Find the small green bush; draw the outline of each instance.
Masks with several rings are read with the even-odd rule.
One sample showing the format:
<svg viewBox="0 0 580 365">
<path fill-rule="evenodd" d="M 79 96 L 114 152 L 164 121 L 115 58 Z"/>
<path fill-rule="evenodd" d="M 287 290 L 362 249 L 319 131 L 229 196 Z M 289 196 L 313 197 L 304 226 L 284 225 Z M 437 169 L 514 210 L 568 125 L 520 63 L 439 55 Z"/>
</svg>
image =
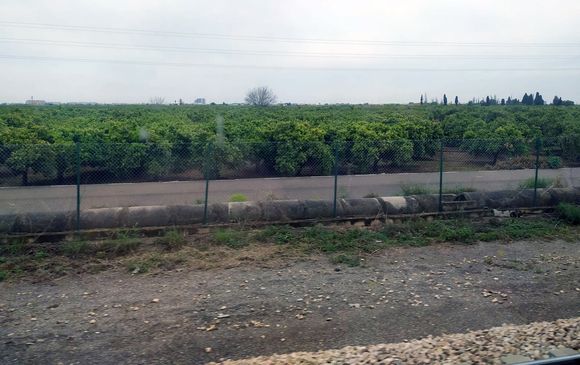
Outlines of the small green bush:
<svg viewBox="0 0 580 365">
<path fill-rule="evenodd" d="M 6 280 L 8 276 L 8 273 L 6 271 L 0 270 L 0 282 Z"/>
<path fill-rule="evenodd" d="M 561 219 L 571 224 L 577 225 L 580 224 L 580 206 L 572 204 L 566 203 L 560 203 L 557 207 L 557 211 Z"/>
<path fill-rule="evenodd" d="M 164 236 L 156 240 L 156 243 L 161 245 L 165 247 L 166 249 L 171 250 L 178 249 L 184 246 L 187 242 L 185 237 L 182 232 L 181 232 L 176 229 L 172 229 L 165 232 Z"/>
<path fill-rule="evenodd" d="M 236 193 L 237 194 L 232 194 L 229 199 L 229 202 L 245 202 L 248 200 L 246 196 L 244 194 Z"/>
</svg>

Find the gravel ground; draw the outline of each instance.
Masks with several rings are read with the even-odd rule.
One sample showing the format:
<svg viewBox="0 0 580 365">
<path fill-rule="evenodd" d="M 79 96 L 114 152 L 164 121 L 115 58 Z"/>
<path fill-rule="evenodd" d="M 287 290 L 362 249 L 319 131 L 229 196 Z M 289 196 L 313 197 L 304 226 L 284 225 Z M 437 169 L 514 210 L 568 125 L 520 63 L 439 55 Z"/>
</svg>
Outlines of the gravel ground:
<svg viewBox="0 0 580 365">
<path fill-rule="evenodd" d="M 504 324 L 518 324 L 580 317 L 580 242 L 550 241 L 522 241 L 513 243 L 495 242 L 470 245 L 441 245 L 393 248 L 367 259 L 364 267 L 350 268 L 331 264 L 326 256 L 302 260 L 277 260 L 274 267 L 261 267 L 250 261 L 245 266 L 229 269 L 199 270 L 181 269 L 153 274 L 135 274 L 112 270 L 96 274 L 86 274 L 37 283 L 28 281 L 0 283 L 0 364 L 194 364 L 287 353 L 383 343 L 395 343 L 418 338 L 486 329 Z"/>
<path fill-rule="evenodd" d="M 340 349 L 315 352 L 302 352 L 266 357 L 259 357 L 243 360 L 222 362 L 221 365 L 242 365 L 261 364 L 265 365 L 302 364 L 345 364 L 404 364 L 408 365 L 431 364 L 459 364 L 463 363 L 484 364 L 501 364 L 501 356 L 519 354 L 535 360 L 549 358 L 548 351 L 561 347 L 580 350 L 580 317 L 549 322 L 539 322 L 519 326 L 509 325 L 463 334 L 455 334 L 437 337 L 430 337 L 403 343 L 366 346 L 351 346 Z"/>
</svg>

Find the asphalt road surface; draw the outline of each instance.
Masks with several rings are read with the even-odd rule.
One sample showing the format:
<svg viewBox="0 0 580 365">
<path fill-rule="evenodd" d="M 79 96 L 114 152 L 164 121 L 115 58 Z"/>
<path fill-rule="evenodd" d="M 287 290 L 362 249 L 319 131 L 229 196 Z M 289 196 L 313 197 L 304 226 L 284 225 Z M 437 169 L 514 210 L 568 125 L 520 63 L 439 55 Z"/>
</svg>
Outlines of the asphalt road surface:
<svg viewBox="0 0 580 365">
<path fill-rule="evenodd" d="M 205 181 L 176 181 L 172 182 L 160 182 L 81 185 L 81 209 L 126 206 L 136 206 L 178 204 L 194 204 L 204 202 Z M 334 176 L 313 176 L 315 177 L 261 178 L 211 181 L 209 185 L 209 202 L 227 202 L 233 194 L 243 194 L 250 200 L 279 199 L 332 199 Z M 61 186 L 17 187 L 0 187 L 0 213 L 18 213 L 74 210 L 76 206 L 76 187 L 69 185 Z M 439 184 L 439 173 L 410 173 L 367 175 L 350 175 L 338 177 L 338 197 L 343 198 L 357 198 L 372 193 L 382 196 L 401 195 L 401 187 L 407 185 L 420 185 L 437 191 Z M 444 190 L 459 187 L 469 187 L 480 191 L 487 190 L 516 189 L 523 181 L 534 177 L 534 169 L 522 170 L 497 170 L 444 172 Z M 580 186 L 580 168 L 564 168 L 551 170 L 539 170 L 539 178 L 558 178 L 568 186 Z"/>
</svg>

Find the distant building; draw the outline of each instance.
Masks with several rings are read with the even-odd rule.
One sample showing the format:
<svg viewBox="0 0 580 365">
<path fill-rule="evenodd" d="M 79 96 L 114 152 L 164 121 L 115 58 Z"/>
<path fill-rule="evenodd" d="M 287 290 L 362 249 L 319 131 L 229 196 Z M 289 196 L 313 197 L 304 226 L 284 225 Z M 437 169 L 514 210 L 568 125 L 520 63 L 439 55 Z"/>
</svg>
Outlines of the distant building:
<svg viewBox="0 0 580 365">
<path fill-rule="evenodd" d="M 46 101 L 42 100 L 35 100 L 32 96 L 31 99 L 25 101 L 25 104 L 28 105 L 46 105 Z"/>
<path fill-rule="evenodd" d="M 205 105 L 206 103 L 206 102 L 205 98 L 197 98 L 196 100 L 195 98 L 194 104 L 201 105 Z"/>
</svg>

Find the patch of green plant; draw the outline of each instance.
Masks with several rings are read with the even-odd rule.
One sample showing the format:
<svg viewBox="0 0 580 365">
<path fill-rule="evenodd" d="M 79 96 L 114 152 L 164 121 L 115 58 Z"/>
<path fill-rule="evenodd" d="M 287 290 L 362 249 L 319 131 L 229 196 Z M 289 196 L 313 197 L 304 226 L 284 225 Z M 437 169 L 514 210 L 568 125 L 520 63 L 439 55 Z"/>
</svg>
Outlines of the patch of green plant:
<svg viewBox="0 0 580 365">
<path fill-rule="evenodd" d="M 548 157 L 546 162 L 547 164 L 550 169 L 557 169 L 562 167 L 562 161 L 560 157 L 558 156 L 552 156 Z"/>
<path fill-rule="evenodd" d="M 98 243 L 95 248 L 96 252 L 103 253 L 110 257 L 123 256 L 133 252 L 142 244 L 141 240 L 134 238 L 118 238 L 120 239 L 109 240 Z"/>
<path fill-rule="evenodd" d="M 334 264 L 344 264 L 350 267 L 355 267 L 360 266 L 361 262 L 361 258 L 357 255 L 351 254 L 339 254 L 331 257 L 330 261 Z"/>
<path fill-rule="evenodd" d="M 69 241 L 63 243 L 61 247 L 61 251 L 63 255 L 73 258 L 77 258 L 81 256 L 92 254 L 96 251 L 94 247 L 89 242 L 85 241 Z"/>
<path fill-rule="evenodd" d="M 402 195 L 406 196 L 415 195 L 422 195 L 431 194 L 435 191 L 423 185 L 418 185 L 414 184 L 412 185 L 402 185 L 401 187 Z"/>
<path fill-rule="evenodd" d="M 7 243 L 9 244 L 0 245 L 0 255 L 15 256 L 26 254 L 28 249 L 27 249 L 26 245 L 22 242 L 16 241 L 17 242 Z"/>
<path fill-rule="evenodd" d="M 173 269 L 177 266 L 185 262 L 185 258 L 172 255 L 152 254 L 150 256 L 132 259 L 127 261 L 125 265 L 128 271 L 132 273 L 137 274 L 146 273 L 154 269 L 158 269 L 169 270 Z"/>
<path fill-rule="evenodd" d="M 244 247 L 248 245 L 248 241 L 247 232 L 242 231 L 233 229 L 218 229 L 212 233 L 213 240 L 219 244 L 225 245 L 231 248 L 240 248 Z"/>
<path fill-rule="evenodd" d="M 248 199 L 244 194 L 238 193 L 234 193 L 236 194 L 232 194 L 229 199 L 229 202 L 244 202 L 248 201 Z"/>
<path fill-rule="evenodd" d="M 140 246 L 141 242 L 138 238 L 119 238 L 104 241 L 99 243 L 92 243 L 85 241 L 75 241 L 65 242 L 60 249 L 63 255 L 73 258 L 78 258 L 84 256 L 95 255 L 99 257 L 113 257 L 125 255 L 135 251 Z"/>
<path fill-rule="evenodd" d="M 456 187 L 444 188 L 442 192 L 444 194 L 459 194 L 467 192 L 474 192 L 478 190 L 474 188 L 467 186 L 454 186 Z"/>
<path fill-rule="evenodd" d="M 7 271 L 1 270 L 0 271 L 0 282 L 6 280 L 8 277 L 9 276 Z"/>
<path fill-rule="evenodd" d="M 567 187 L 560 177 L 554 178 L 545 178 L 539 177 L 537 181 L 537 188 L 543 189 L 552 187 L 553 188 L 560 188 Z M 535 183 L 535 179 L 536 178 L 532 177 L 527 179 L 519 184 L 519 189 L 534 189 Z"/>
<path fill-rule="evenodd" d="M 42 250 L 39 250 L 34 253 L 34 258 L 37 260 L 41 260 L 46 258 L 50 256 L 49 255 L 46 251 Z"/>
<path fill-rule="evenodd" d="M 164 236 L 157 239 L 155 242 L 160 245 L 169 250 L 173 250 L 178 249 L 184 246 L 187 242 L 187 241 L 183 233 L 176 229 L 172 229 L 165 231 Z"/>
<path fill-rule="evenodd" d="M 561 203 L 557 206 L 556 210 L 560 218 L 561 219 L 571 224 L 576 225 L 580 225 L 580 206 L 572 204 L 566 203 Z"/>
<path fill-rule="evenodd" d="M 349 192 L 347 188 L 340 186 L 342 187 L 338 187 L 337 196 L 340 199 L 345 199 L 349 198 L 350 195 Z"/>
<path fill-rule="evenodd" d="M 261 241 L 267 241 L 271 240 L 277 244 L 287 244 L 292 242 L 295 237 L 294 231 L 290 226 L 286 225 L 271 225 L 273 226 L 268 226 L 260 230 L 255 234 L 255 238 Z"/>
</svg>

